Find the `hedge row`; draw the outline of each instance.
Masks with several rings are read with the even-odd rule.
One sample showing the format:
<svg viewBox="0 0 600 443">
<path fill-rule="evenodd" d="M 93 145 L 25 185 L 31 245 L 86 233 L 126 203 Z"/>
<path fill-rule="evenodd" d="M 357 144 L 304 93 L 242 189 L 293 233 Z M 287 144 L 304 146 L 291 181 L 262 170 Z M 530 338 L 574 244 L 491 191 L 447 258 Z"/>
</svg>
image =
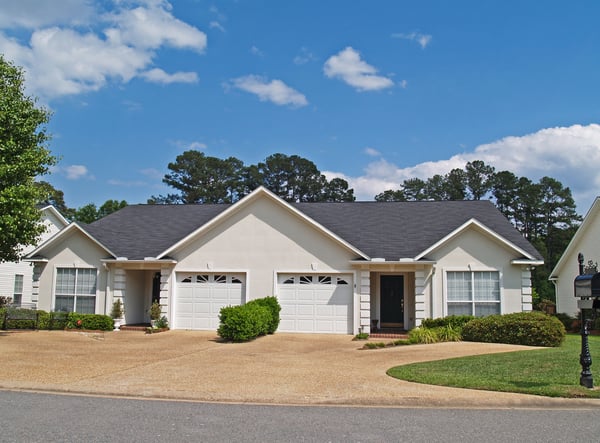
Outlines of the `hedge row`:
<svg viewBox="0 0 600 443">
<path fill-rule="evenodd" d="M 52 330 L 75 329 L 98 330 L 109 331 L 113 329 L 114 323 L 112 318 L 106 315 L 72 313 L 60 312 L 48 312 L 41 310 L 34 310 L 19 308 L 0 308 L 0 327 L 3 329 L 29 329 Z"/>
<path fill-rule="evenodd" d="M 462 330 L 462 336 L 465 341 L 513 344 L 533 346 L 559 347 L 567 334 L 565 328 L 559 319 L 541 312 L 523 312 L 503 315 L 493 315 L 481 318 L 476 318 L 465 324 Z"/>
<path fill-rule="evenodd" d="M 259 336 L 274 333 L 279 325 L 281 308 L 276 297 L 265 297 L 265 298 L 253 300 L 243 305 L 223 307 L 220 311 L 220 324 L 217 330 L 217 334 L 223 339 L 235 342 L 249 341 Z"/>
<path fill-rule="evenodd" d="M 453 315 L 445 317 L 432 319 L 424 319 L 422 322 L 422 326 L 425 328 L 442 328 L 449 327 L 456 330 L 461 331 L 465 324 L 474 319 L 475 317 L 471 315 Z"/>
</svg>

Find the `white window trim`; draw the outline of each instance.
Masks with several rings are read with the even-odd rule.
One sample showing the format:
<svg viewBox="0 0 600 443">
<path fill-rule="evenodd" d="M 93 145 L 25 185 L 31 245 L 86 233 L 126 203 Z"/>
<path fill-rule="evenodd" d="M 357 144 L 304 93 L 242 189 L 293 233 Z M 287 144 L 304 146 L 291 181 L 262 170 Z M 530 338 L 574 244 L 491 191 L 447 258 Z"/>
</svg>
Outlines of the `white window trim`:
<svg viewBox="0 0 600 443">
<path fill-rule="evenodd" d="M 54 266 L 53 273 L 52 290 L 51 311 L 55 311 L 56 305 L 56 293 L 57 273 L 58 269 L 87 269 L 96 270 L 96 290 L 94 295 L 96 299 L 95 308 L 95 313 L 97 312 L 98 306 L 99 297 L 100 269 L 94 266 L 89 265 L 85 264 L 71 263 L 72 264 L 62 265 L 58 264 Z"/>
<path fill-rule="evenodd" d="M 499 284 L 500 298 L 499 302 L 500 308 L 500 314 L 504 313 L 504 295 L 503 274 L 503 270 L 500 268 L 495 268 L 480 266 L 470 264 L 466 267 L 447 267 L 443 268 L 443 298 L 443 315 L 444 317 L 448 316 L 448 283 L 447 278 L 448 272 L 498 272 L 499 276 Z M 472 303 L 476 303 L 474 299 Z"/>
</svg>

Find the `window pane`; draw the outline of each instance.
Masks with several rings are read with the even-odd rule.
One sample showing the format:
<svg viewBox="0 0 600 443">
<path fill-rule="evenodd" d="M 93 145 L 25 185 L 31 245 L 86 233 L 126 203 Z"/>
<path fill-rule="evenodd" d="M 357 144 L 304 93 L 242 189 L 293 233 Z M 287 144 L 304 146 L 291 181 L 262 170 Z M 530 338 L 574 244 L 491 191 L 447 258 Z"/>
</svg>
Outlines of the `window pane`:
<svg viewBox="0 0 600 443">
<path fill-rule="evenodd" d="M 500 314 L 500 303 L 475 303 L 475 316 L 480 317 L 491 315 Z"/>
<path fill-rule="evenodd" d="M 85 296 L 78 296 L 76 303 L 76 312 L 80 313 L 89 314 L 95 314 L 95 297 Z"/>
<path fill-rule="evenodd" d="M 475 300 L 484 301 L 500 301 L 500 294 L 499 273 L 495 271 L 486 271 L 484 272 L 474 272 L 474 286 Z"/>
<path fill-rule="evenodd" d="M 84 294 L 95 295 L 96 291 L 96 269 L 77 269 L 77 290 L 76 294 Z"/>
<path fill-rule="evenodd" d="M 23 285 L 23 275 L 17 274 L 16 274 L 14 278 L 13 302 L 13 304 L 20 306 L 22 301 Z"/>
<path fill-rule="evenodd" d="M 469 272 L 447 272 L 448 291 L 447 294 L 449 301 L 467 301 L 472 300 L 471 273 Z"/>
<path fill-rule="evenodd" d="M 473 315 L 472 310 L 472 303 L 459 303 L 451 302 L 453 303 L 448 303 L 448 315 Z"/>
<path fill-rule="evenodd" d="M 56 295 L 55 311 L 73 312 L 74 301 L 74 297 L 72 296 Z"/>
<path fill-rule="evenodd" d="M 76 269 L 70 268 L 58 268 L 57 271 L 56 292 L 59 294 L 75 294 L 75 283 Z"/>
</svg>

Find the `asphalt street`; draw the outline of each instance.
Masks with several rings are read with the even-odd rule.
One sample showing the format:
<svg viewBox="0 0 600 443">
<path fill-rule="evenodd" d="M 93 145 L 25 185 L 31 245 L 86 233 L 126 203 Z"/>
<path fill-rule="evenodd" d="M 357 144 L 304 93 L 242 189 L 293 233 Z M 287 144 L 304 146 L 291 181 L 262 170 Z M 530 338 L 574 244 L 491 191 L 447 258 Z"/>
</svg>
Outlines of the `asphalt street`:
<svg viewBox="0 0 600 443">
<path fill-rule="evenodd" d="M 250 404 L 233 404 L 131 399 L 72 395 L 61 395 L 8 391 L 0 391 L 0 442 L 60 442 L 69 441 L 102 442 L 140 441 L 149 442 L 214 442 L 233 441 L 256 442 L 381 442 L 385 441 L 454 442 L 598 442 L 600 438 L 600 422 L 597 409 L 539 409 L 397 408 L 304 406 L 273 406 Z"/>
</svg>

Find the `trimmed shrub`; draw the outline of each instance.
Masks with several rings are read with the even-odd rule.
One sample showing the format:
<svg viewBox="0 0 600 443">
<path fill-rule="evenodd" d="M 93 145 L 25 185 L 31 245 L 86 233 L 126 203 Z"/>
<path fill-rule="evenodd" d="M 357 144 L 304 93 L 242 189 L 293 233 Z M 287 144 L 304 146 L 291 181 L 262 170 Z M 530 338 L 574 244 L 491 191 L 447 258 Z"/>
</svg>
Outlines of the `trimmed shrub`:
<svg viewBox="0 0 600 443">
<path fill-rule="evenodd" d="M 67 327 L 68 317 L 68 313 L 63 311 L 55 312 L 48 312 L 40 310 L 38 313 L 38 329 L 51 330 L 62 330 Z"/>
<path fill-rule="evenodd" d="M 554 316 L 562 323 L 567 331 L 574 332 L 578 332 L 580 328 L 574 328 L 573 326 L 578 320 L 578 318 L 570 315 L 566 313 L 556 313 Z"/>
<path fill-rule="evenodd" d="M 464 325 L 476 317 L 469 315 L 452 315 L 450 316 L 433 319 L 424 319 L 422 322 L 422 327 L 429 328 L 446 327 L 450 326 L 455 330 L 461 331 Z"/>
<path fill-rule="evenodd" d="M 0 322 L 3 329 L 38 329 L 38 316 L 40 311 L 29 309 L 13 307 L 6 307 L 1 309 L 1 313 Z"/>
<path fill-rule="evenodd" d="M 261 335 L 267 334 L 271 320 L 271 312 L 268 308 L 257 303 L 249 303 L 241 306 L 229 306 L 221 308 L 219 317 L 220 319 L 220 324 L 217 330 L 217 334 L 223 339 L 235 342 L 249 341 Z"/>
<path fill-rule="evenodd" d="M 472 320 L 463 327 L 462 334 L 463 340 L 470 341 L 493 343 L 501 343 L 534 346 L 556 347 L 560 345 L 564 339 L 566 332 L 562 323 L 555 317 L 539 312 L 524 312 L 501 315 L 493 315 Z"/>
<path fill-rule="evenodd" d="M 109 315 L 89 314 L 84 314 L 73 312 L 67 314 L 66 328 L 69 329 L 98 330 L 105 331 L 112 331 L 114 327 L 114 321 Z"/>
<path fill-rule="evenodd" d="M 249 302 L 245 305 L 254 304 L 268 308 L 270 313 L 271 318 L 269 322 L 267 334 L 272 334 L 276 331 L 279 325 L 280 321 L 280 315 L 281 307 L 279 303 L 277 298 L 273 296 L 270 296 L 262 298 L 256 299 Z"/>
</svg>

